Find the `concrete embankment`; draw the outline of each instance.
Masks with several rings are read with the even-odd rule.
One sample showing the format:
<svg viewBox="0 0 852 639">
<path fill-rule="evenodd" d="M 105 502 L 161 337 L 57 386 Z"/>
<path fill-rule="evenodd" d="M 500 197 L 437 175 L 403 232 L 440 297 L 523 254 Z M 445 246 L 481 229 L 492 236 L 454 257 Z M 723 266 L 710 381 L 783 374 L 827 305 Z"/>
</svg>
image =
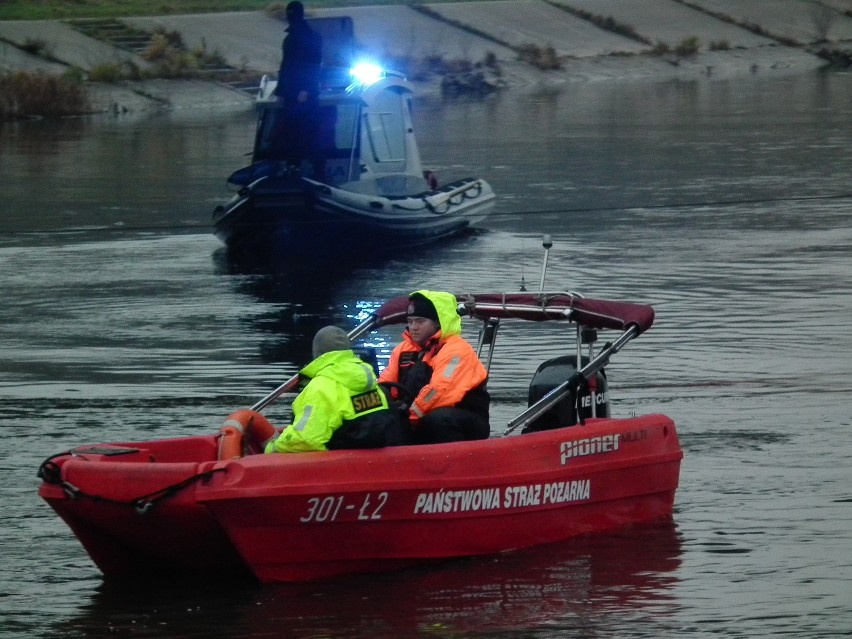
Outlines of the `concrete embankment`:
<svg viewBox="0 0 852 639">
<path fill-rule="evenodd" d="M 817 5 L 794 0 L 639 0 L 496 0 L 426 5 L 423 11 L 412 5 L 326 9 L 311 12 L 318 17 L 347 15 L 353 17 L 357 42 L 378 57 L 390 55 L 415 59 L 433 56 L 477 62 L 488 56 L 498 61 L 506 85 L 534 90 L 585 81 L 717 78 L 803 72 L 826 64 L 816 53 L 821 43 L 837 50 L 852 49 L 852 0 L 825 0 Z M 260 11 L 211 14 L 126 18 L 120 21 L 138 30 L 179 32 L 186 47 L 215 51 L 232 66 L 262 74 L 277 71 L 284 24 Z M 86 35 L 69 23 L 54 21 L 0 21 L 0 70 L 62 73 L 72 66 L 89 72 L 104 64 L 129 63 L 142 70 L 151 65 L 137 53 Z M 99 110 L 131 111 L 164 109 L 243 109 L 251 106 L 251 98 L 214 81 L 157 79 L 110 84 L 89 83 L 93 102 Z M 531 45 L 554 48 L 562 67 L 545 72 L 519 60 L 518 49 Z M 675 53 L 679 46 L 691 39 L 698 50 L 687 55 Z M 420 86 L 423 91 L 436 90 L 436 81 Z M 604 21 L 621 28 L 606 29 L 597 25 Z"/>
</svg>

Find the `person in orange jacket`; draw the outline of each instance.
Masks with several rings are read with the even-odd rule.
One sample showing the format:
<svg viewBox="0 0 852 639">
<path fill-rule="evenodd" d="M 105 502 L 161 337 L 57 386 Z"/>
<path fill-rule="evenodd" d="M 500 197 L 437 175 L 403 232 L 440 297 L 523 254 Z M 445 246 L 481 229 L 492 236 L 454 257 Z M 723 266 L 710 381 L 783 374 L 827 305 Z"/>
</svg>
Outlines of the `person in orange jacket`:
<svg viewBox="0 0 852 639">
<path fill-rule="evenodd" d="M 461 335 L 461 319 L 457 310 L 457 300 L 452 293 L 420 290 L 409 295 L 407 328 L 402 335 L 403 341 L 394 348 L 387 366 L 379 376 L 379 383 L 389 386 L 395 399 L 408 406 L 407 416 L 410 427 L 411 443 L 418 444 L 484 439 L 490 436 L 489 415 L 490 397 L 487 390 L 487 371 L 471 346 Z"/>
</svg>

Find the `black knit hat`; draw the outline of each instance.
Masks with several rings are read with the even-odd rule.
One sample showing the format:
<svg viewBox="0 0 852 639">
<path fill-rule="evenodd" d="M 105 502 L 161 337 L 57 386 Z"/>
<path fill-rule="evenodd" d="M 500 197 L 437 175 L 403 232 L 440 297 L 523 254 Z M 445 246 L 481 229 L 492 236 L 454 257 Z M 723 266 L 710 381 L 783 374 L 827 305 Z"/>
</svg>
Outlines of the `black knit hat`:
<svg viewBox="0 0 852 639">
<path fill-rule="evenodd" d="M 407 311 L 407 316 L 413 316 L 427 318 L 439 323 L 439 318 L 434 305 L 430 300 L 421 294 L 414 294 L 409 297 L 409 303 Z"/>
</svg>

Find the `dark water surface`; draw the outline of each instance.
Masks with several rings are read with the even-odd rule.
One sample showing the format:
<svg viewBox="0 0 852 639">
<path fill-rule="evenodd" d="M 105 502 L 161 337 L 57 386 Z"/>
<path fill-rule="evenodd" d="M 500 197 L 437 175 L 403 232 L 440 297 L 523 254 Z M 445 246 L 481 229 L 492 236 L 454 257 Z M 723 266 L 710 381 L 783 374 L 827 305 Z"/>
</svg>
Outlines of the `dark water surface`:
<svg viewBox="0 0 852 639">
<path fill-rule="evenodd" d="M 591 83 L 545 94 L 507 94 L 482 102 L 418 102 L 421 151 L 442 178 L 479 175 L 491 181 L 501 202 L 485 230 L 418 253 L 355 266 L 331 264 L 305 271 L 280 260 L 275 269 L 230 263 L 207 227 L 212 208 L 227 195 L 223 178 L 245 160 L 253 129 L 251 114 L 182 114 L 139 120 L 17 124 L 0 127 L 0 181 L 6 202 L 0 229 L 0 424 L 3 510 L 0 534 L 0 637 L 737 637 L 841 637 L 852 632 L 852 258 L 852 83 L 849 75 L 811 75 L 791 78 L 687 83 Z M 353 326 L 358 310 L 417 288 L 516 290 L 522 282 L 538 287 L 542 233 L 554 237 L 546 287 L 650 303 L 658 310 L 655 327 L 615 357 L 608 369 L 614 415 L 663 411 L 676 421 L 685 453 L 673 524 L 641 528 L 500 556 L 315 584 L 260 587 L 222 582 L 129 586 L 106 585 L 69 530 L 37 496 L 36 470 L 42 459 L 80 443 L 213 432 L 231 410 L 252 404 L 304 363 L 311 334 L 328 321 Z M 554 354 L 540 335 L 505 332 L 498 342 L 511 356 L 492 371 L 496 434 L 526 399 L 526 385 L 539 362 Z M 371 336 L 380 347 L 396 341 L 397 330 Z M 287 410 L 275 405 L 269 415 L 283 421 Z"/>
</svg>

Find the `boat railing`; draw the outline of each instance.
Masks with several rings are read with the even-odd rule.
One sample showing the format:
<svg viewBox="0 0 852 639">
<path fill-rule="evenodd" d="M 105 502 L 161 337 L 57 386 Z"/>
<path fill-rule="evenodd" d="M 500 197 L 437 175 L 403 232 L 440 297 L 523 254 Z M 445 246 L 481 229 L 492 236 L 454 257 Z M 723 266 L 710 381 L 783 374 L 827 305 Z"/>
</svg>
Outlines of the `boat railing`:
<svg viewBox="0 0 852 639">
<path fill-rule="evenodd" d="M 536 402 L 510 421 L 501 436 L 509 435 L 520 426 L 527 426 L 583 385 L 607 365 L 611 357 L 619 351 L 630 341 L 639 335 L 641 331 L 638 325 L 632 324 L 613 342 L 606 344 L 594 358 L 590 344 L 588 363 L 584 367 L 579 366 L 580 360 L 579 349 L 584 340 L 585 327 L 577 324 L 578 352 L 578 371 L 564 382 L 552 389 Z M 478 353 L 481 359 L 483 347 L 488 349 L 484 364 L 490 370 L 500 318 L 487 316 L 482 319 L 483 325 L 479 336 Z M 399 310 L 394 309 L 390 316 L 373 314 L 348 333 L 352 342 L 380 325 L 396 323 L 399 319 L 396 315 L 404 316 L 405 309 L 401 304 Z M 259 412 L 283 394 L 296 390 L 299 383 L 299 375 L 295 374 L 250 408 Z"/>
<path fill-rule="evenodd" d="M 482 190 L 482 183 L 480 179 L 467 183 L 446 192 L 442 192 L 422 198 L 432 210 L 436 210 L 440 207 L 444 206 L 449 207 L 452 199 L 458 196 L 471 197 L 478 197 Z M 474 195 L 469 195 L 469 191 L 475 191 Z"/>
<path fill-rule="evenodd" d="M 483 365 L 490 371 L 497 334 L 501 319 L 519 319 L 529 321 L 565 321 L 576 325 L 576 372 L 510 421 L 501 436 L 506 436 L 520 426 L 527 426 L 565 398 L 584 386 L 608 364 L 611 356 L 617 353 L 630 341 L 649 328 L 653 320 L 653 308 L 643 305 L 589 299 L 575 293 L 546 293 L 544 289 L 548 252 L 552 244 L 549 236 L 544 236 L 545 254 L 539 293 L 456 294 L 459 314 L 479 319 L 482 323 L 478 343 L 478 356 L 482 359 L 483 348 L 489 348 Z M 373 329 L 406 321 L 409 296 L 399 296 L 388 300 L 347 335 L 353 342 Z M 281 395 L 298 387 L 299 377 L 297 373 L 254 405 L 252 410 L 260 411 Z M 595 357 L 594 346 L 599 328 L 621 329 L 622 333 L 612 342 L 605 344 Z M 582 345 L 588 345 L 588 363 L 583 367 Z"/>
<path fill-rule="evenodd" d="M 260 81 L 256 98 L 256 105 L 258 109 L 270 104 L 275 104 L 277 100 L 276 96 L 274 94 L 275 89 L 277 86 L 277 80 L 273 79 L 270 75 L 264 74 Z"/>
<path fill-rule="evenodd" d="M 507 436 L 520 426 L 527 426 L 561 401 L 579 387 L 583 386 L 588 380 L 607 365 L 611 356 L 618 352 L 628 342 L 639 334 L 639 328 L 632 324 L 616 341 L 608 344 L 600 351 L 596 357 L 565 381 L 548 392 L 538 401 L 510 421 L 501 436 Z"/>
</svg>

